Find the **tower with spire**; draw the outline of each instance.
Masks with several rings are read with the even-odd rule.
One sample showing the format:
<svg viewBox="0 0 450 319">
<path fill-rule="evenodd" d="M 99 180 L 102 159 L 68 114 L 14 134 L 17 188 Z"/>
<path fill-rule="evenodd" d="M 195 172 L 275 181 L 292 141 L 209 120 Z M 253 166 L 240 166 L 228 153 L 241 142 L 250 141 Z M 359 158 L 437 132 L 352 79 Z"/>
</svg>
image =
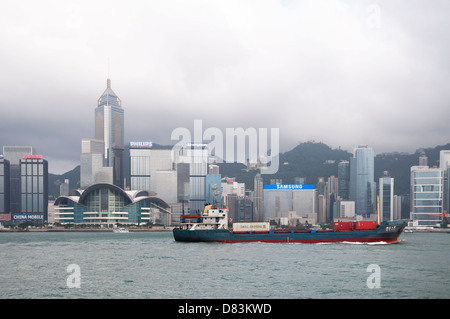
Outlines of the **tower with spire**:
<svg viewBox="0 0 450 319">
<path fill-rule="evenodd" d="M 124 112 L 120 98 L 115 94 L 111 87 L 111 81 L 108 77 L 107 82 L 107 86 L 103 94 L 99 97 L 95 111 L 95 139 L 104 141 L 103 162 L 103 167 L 113 167 L 113 183 L 119 187 L 123 187 L 123 176 L 122 163 L 124 143 Z"/>
</svg>

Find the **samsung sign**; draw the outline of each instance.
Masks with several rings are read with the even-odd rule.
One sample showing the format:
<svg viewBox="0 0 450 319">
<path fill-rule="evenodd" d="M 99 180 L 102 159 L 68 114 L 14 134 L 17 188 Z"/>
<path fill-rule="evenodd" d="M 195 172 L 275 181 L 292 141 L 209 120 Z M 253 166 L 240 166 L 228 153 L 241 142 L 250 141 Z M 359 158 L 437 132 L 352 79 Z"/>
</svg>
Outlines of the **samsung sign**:
<svg viewBox="0 0 450 319">
<path fill-rule="evenodd" d="M 39 213 L 25 213 L 21 214 L 14 214 L 13 216 L 13 220 L 18 221 L 29 221 L 42 220 L 44 219 L 44 215 Z"/>
<path fill-rule="evenodd" d="M 312 184 L 266 184 L 265 186 L 264 184 L 264 189 L 281 189 L 279 190 L 285 189 L 290 190 L 309 189 L 314 189 L 314 185 Z"/>
</svg>

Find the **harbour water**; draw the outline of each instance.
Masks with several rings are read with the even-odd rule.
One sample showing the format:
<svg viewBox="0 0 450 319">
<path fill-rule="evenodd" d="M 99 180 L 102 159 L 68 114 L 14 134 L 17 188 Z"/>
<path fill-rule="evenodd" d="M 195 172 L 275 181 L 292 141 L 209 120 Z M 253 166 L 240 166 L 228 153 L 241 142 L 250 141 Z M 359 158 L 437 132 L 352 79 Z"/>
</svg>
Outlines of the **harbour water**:
<svg viewBox="0 0 450 319">
<path fill-rule="evenodd" d="M 345 243 L 323 244 L 296 244 L 244 243 L 234 244 L 212 243 L 186 243 L 174 242 L 171 232 L 155 232 L 133 233 L 46 232 L 4 233 L 0 235 L 0 297 L 4 299 L 30 298 L 49 299 L 57 298 L 156 299 L 237 299 L 296 299 L 311 298 L 318 299 L 339 298 L 362 299 L 410 299 L 447 298 L 450 291 L 450 234 L 420 233 L 402 234 L 400 244 L 357 244 Z"/>
</svg>

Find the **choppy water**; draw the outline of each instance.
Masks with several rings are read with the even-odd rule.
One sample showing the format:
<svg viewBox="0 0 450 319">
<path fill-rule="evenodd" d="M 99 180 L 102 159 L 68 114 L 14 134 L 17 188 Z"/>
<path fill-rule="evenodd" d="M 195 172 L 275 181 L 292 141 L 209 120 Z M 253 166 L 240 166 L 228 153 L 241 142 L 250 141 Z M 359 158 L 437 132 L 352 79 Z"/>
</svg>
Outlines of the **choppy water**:
<svg viewBox="0 0 450 319">
<path fill-rule="evenodd" d="M 194 298 L 228 299 L 235 298 L 279 298 L 283 299 L 314 298 L 447 298 L 450 291 L 450 234 L 415 233 L 402 235 L 399 244 L 301 244 L 245 243 L 233 244 L 211 243 L 182 243 L 174 241 L 171 233 L 130 233 L 126 234 L 104 233 L 0 233 L 0 298 L 169 298 L 173 299 Z M 79 265 L 80 288 L 68 288 L 67 278 L 73 274 L 66 269 L 72 264 Z M 380 273 L 378 284 L 381 288 L 370 289 L 367 284 L 368 277 L 375 274 L 367 270 L 368 265 L 378 265 Z"/>
</svg>

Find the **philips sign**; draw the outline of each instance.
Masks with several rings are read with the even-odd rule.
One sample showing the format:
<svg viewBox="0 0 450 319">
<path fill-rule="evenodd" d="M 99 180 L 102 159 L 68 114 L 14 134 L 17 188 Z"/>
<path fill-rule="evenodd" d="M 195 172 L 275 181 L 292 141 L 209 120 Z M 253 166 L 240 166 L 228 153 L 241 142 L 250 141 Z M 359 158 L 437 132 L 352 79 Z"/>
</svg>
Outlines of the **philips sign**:
<svg viewBox="0 0 450 319">
<path fill-rule="evenodd" d="M 314 185 L 312 184 L 266 184 L 265 186 L 264 184 L 264 189 L 277 189 L 284 190 L 282 189 L 291 190 L 312 189 L 314 189 Z"/>
<path fill-rule="evenodd" d="M 133 148 L 152 148 L 152 142 L 142 142 L 138 141 L 136 142 L 130 142 L 130 147 Z"/>
</svg>

